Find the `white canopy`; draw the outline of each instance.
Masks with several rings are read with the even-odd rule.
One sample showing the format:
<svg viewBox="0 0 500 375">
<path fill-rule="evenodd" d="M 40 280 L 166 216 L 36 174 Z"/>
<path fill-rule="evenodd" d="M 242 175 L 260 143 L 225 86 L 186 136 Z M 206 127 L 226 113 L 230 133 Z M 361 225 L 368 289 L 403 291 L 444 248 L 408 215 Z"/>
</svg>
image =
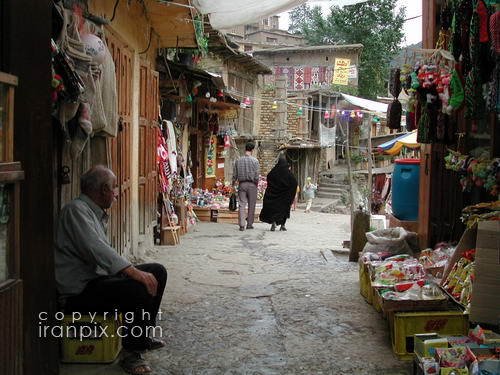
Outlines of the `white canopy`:
<svg viewBox="0 0 500 375">
<path fill-rule="evenodd" d="M 385 113 L 387 112 L 388 104 L 383 103 L 365 99 L 345 94 L 342 94 L 343 98 L 348 102 L 354 105 L 355 106 L 360 107 L 369 111 L 380 113 Z"/>
<path fill-rule="evenodd" d="M 209 15 L 211 26 L 215 29 L 223 29 L 246 24 L 257 22 L 266 17 L 287 11 L 306 2 L 306 0 L 193 0 L 194 5 L 201 13 Z M 366 0 L 330 0 L 331 6 L 344 6 L 368 1 Z"/>
</svg>

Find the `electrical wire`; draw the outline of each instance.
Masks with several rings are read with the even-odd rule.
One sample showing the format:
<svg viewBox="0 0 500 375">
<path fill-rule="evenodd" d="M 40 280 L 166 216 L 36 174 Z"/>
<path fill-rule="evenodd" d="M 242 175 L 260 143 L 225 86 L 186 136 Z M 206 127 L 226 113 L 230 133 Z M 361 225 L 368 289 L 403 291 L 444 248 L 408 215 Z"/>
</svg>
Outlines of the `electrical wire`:
<svg viewBox="0 0 500 375">
<path fill-rule="evenodd" d="M 154 31 L 152 27 L 150 27 L 149 39 L 147 47 L 144 51 L 138 53 L 141 54 L 145 54 L 149 49 L 151 45 L 152 40 L 152 36 L 153 32 Z"/>
<path fill-rule="evenodd" d="M 115 4 L 114 4 L 112 16 L 110 20 L 110 22 L 113 22 L 114 18 L 115 18 L 116 14 L 117 7 L 120 1 L 121 0 L 116 0 Z"/>
</svg>

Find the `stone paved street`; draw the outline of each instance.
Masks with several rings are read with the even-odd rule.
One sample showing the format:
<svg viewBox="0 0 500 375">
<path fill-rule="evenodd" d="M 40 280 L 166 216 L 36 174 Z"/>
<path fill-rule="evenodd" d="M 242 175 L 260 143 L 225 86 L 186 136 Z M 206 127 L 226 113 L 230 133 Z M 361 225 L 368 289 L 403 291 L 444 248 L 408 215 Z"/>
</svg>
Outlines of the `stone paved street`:
<svg viewBox="0 0 500 375">
<path fill-rule="evenodd" d="M 346 254 L 340 250 L 342 241 L 349 239 L 349 216 L 296 211 L 287 225 L 288 232 L 270 232 L 268 224 L 256 223 L 255 229 L 239 232 L 236 225 L 210 223 L 200 223 L 189 233 L 181 238 L 181 245 L 174 247 L 157 247 L 148 254 L 146 261 L 156 261 L 166 265 L 169 275 L 160 324 L 168 347 L 145 354 L 157 374 L 362 374 L 397 375 L 410 374 L 410 365 L 395 358 L 392 353 L 387 324 L 359 294 L 357 264 L 348 263 Z M 63 365 L 62 374 L 122 374 L 119 366 Z"/>
</svg>

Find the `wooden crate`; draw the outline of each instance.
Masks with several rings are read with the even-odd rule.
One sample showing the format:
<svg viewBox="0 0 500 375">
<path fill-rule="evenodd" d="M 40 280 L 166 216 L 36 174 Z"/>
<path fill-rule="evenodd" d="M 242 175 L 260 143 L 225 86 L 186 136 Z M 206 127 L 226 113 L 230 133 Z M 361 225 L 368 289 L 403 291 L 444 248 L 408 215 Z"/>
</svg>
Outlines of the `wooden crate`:
<svg viewBox="0 0 500 375">
<path fill-rule="evenodd" d="M 211 209 L 208 207 L 193 207 L 193 210 L 200 221 L 209 222 L 211 217 Z"/>
<path fill-rule="evenodd" d="M 160 244 L 163 245 L 167 245 L 174 246 L 178 244 L 179 244 L 179 232 L 181 227 L 179 226 L 173 226 L 171 227 L 163 227 L 161 232 L 160 239 Z"/>
</svg>

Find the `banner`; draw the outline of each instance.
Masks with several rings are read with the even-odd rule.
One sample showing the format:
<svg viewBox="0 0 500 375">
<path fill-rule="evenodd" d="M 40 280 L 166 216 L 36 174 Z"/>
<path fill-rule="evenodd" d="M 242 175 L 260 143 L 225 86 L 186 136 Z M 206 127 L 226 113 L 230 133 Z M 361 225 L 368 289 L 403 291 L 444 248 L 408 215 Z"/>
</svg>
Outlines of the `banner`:
<svg viewBox="0 0 500 375">
<path fill-rule="evenodd" d="M 344 59 L 336 58 L 335 61 L 332 84 L 343 85 L 348 85 L 348 81 L 350 68 L 350 59 Z"/>
</svg>

